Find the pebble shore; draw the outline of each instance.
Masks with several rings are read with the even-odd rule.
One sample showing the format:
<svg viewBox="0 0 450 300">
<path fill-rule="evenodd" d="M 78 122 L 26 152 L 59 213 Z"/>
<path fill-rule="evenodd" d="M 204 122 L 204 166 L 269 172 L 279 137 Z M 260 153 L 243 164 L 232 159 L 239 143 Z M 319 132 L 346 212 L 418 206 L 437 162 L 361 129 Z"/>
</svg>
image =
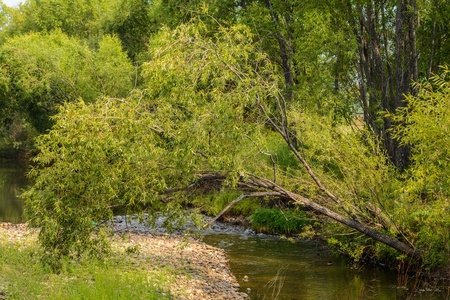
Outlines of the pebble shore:
<svg viewBox="0 0 450 300">
<path fill-rule="evenodd" d="M 240 287 L 230 270 L 224 251 L 221 249 L 210 246 L 196 239 L 189 238 L 188 242 L 180 236 L 161 233 L 146 233 L 128 231 L 112 236 L 112 244 L 114 251 L 123 251 L 127 249 L 135 249 L 136 254 L 130 254 L 135 263 L 148 265 L 149 277 L 153 269 L 168 267 L 179 270 L 166 288 L 178 299 L 248 299 L 247 294 L 239 292 Z M 36 241 L 38 231 L 28 228 L 26 224 L 0 223 L 0 237 L 5 238 L 12 243 L 16 243 L 25 241 L 28 243 Z M 147 263 L 151 261 L 151 266 Z"/>
</svg>

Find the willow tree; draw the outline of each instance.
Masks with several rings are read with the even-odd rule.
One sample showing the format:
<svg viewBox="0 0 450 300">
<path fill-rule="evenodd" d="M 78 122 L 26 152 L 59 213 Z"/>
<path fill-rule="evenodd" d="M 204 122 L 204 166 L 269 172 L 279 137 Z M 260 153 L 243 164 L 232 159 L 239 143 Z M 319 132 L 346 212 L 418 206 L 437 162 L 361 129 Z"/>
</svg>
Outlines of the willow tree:
<svg viewBox="0 0 450 300">
<path fill-rule="evenodd" d="M 18 130 L 24 134 L 27 128 L 32 132 L 42 133 L 51 127 L 52 122 L 49 117 L 57 113 L 58 107 L 66 102 L 71 102 L 81 97 L 87 102 L 91 102 L 101 95 L 107 95 L 113 97 L 122 97 L 127 95 L 133 84 L 132 75 L 134 69 L 123 51 L 119 39 L 109 36 L 104 36 L 100 42 L 97 52 L 92 50 L 76 38 L 67 36 L 58 30 L 47 34 L 33 33 L 8 39 L 0 49 L 0 60 L 2 64 L 2 80 L 3 84 L 0 88 L 3 97 L 0 101 L 0 108 L 3 112 L 0 116 L 1 127 L 8 138 L 19 147 L 21 143 L 32 141 L 31 137 L 19 137 L 19 132 L 11 132 L 21 127 L 25 130 Z"/>
<path fill-rule="evenodd" d="M 41 227 L 40 240 L 50 258 L 96 249 L 97 254 L 102 248 L 102 221 L 112 218 L 112 208 L 118 205 L 143 211 L 167 211 L 170 216 L 178 217 L 190 187 L 216 182 L 243 192 L 231 205 L 248 197 L 274 197 L 293 204 L 297 204 L 355 229 L 371 238 L 412 256 L 420 256 L 420 251 L 410 244 L 394 237 L 400 233 L 383 215 L 376 199 L 370 199 L 370 192 L 366 190 L 366 197 L 355 185 L 370 169 L 386 177 L 381 159 L 370 160 L 362 145 L 349 147 L 349 132 L 323 131 L 322 135 L 329 147 L 344 146 L 326 153 L 333 156 L 341 174 L 348 181 L 339 188 L 334 176 L 314 168 L 293 141 L 289 125 L 291 121 L 310 123 L 300 107 L 288 109 L 273 66 L 269 58 L 255 47 L 252 36 L 247 27 L 240 25 L 229 28 L 220 27 L 216 32 L 210 32 L 202 22 L 196 22 L 190 25 L 183 25 L 172 31 L 164 30 L 150 45 L 151 59 L 141 67 L 147 88 L 135 92 L 128 98 L 101 98 L 91 105 L 81 102 L 65 105 L 55 119 L 56 124 L 49 133 L 39 139 L 40 154 L 36 158 L 37 165 L 31 173 L 36 183 L 25 195 L 28 216 L 32 225 Z M 299 162 L 299 166 L 292 174 L 279 171 L 276 155 L 268 148 L 267 140 L 275 131 L 278 135 L 278 142 L 284 142 Z M 376 176 L 364 176 L 371 189 L 377 187 Z M 100 228 L 93 226 L 93 222 L 100 223 Z M 357 161 L 364 162 L 352 169 Z M 300 139 L 305 142 L 306 133 Z"/>
<path fill-rule="evenodd" d="M 17 8 L 10 8 L 3 5 L 0 9 L 2 17 L 2 27 L 0 31 L 0 38 L 4 39 L 10 37 L 36 32 L 47 33 L 58 30 L 69 36 L 82 40 L 92 48 L 97 48 L 104 35 L 115 35 L 121 40 L 122 44 L 130 59 L 135 60 L 137 55 L 143 51 L 150 35 L 155 28 L 151 18 L 150 7 L 155 5 L 146 0 L 125 1 L 121 0 L 77 0 L 73 1 L 53 0 L 26 0 Z"/>
<path fill-rule="evenodd" d="M 170 1 L 155 1 L 151 10 L 155 22 L 173 28 L 180 24 L 186 23 L 193 17 L 199 17 L 213 30 L 220 26 L 225 26 L 241 24 L 249 27 L 254 34 L 253 39 L 273 62 L 285 93 L 284 97 L 290 102 L 301 102 L 303 106 L 313 107 L 323 114 L 332 115 L 337 118 L 349 117 L 357 100 L 350 91 L 354 83 L 354 77 L 351 70 L 356 42 L 353 36 L 344 30 L 346 21 L 338 19 L 342 17 L 336 12 L 336 8 L 317 1 L 251 0 L 234 1 L 234 0 L 204 2 L 199 0 L 184 1 L 172 0 Z"/>
<path fill-rule="evenodd" d="M 24 34 L 32 32 L 49 32 L 53 30 L 58 29 L 70 36 L 75 36 L 82 39 L 98 36 L 100 27 L 99 28 L 98 20 L 106 6 L 106 1 L 99 0 L 93 1 L 80 0 L 72 1 L 48 0 L 26 0 L 17 8 L 4 9 L 7 15 L 7 21 L 4 27 L 2 27 L 2 35 L 11 36 Z M 109 4 L 114 1 L 110 0 Z"/>
</svg>

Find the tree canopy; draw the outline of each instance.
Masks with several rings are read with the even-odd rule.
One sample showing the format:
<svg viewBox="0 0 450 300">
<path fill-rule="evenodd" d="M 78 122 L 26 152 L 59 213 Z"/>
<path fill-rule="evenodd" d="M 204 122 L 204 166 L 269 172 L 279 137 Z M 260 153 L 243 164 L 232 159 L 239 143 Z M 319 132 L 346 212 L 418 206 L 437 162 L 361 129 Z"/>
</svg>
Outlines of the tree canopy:
<svg viewBox="0 0 450 300">
<path fill-rule="evenodd" d="M 22 124 L 21 127 L 32 127 L 27 131 L 43 132 L 51 127 L 50 117 L 56 113 L 59 105 L 81 98 L 88 102 L 92 102 L 102 95 L 108 95 L 114 97 L 125 97 L 131 89 L 133 82 L 132 77 L 134 69 L 122 49 L 120 42 L 117 38 L 106 36 L 100 41 L 98 50 L 93 51 L 76 38 L 67 36 L 58 30 L 47 34 L 33 33 L 15 37 L 8 40 L 1 49 L 2 75 L 2 91 L 3 97 L 0 103 L 2 110 L 2 122 L 5 130 L 10 131 L 12 124 Z M 27 140 L 21 140 L 20 135 L 32 133 L 17 129 L 17 133 L 5 134 L 18 146 Z"/>
</svg>

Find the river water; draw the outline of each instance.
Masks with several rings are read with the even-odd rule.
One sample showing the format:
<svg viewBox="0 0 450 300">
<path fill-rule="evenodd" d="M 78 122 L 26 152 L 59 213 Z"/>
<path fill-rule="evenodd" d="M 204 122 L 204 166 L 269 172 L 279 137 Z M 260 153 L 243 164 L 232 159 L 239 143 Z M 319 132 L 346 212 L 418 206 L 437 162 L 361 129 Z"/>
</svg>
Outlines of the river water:
<svg viewBox="0 0 450 300">
<path fill-rule="evenodd" d="M 19 223 L 23 221 L 22 217 L 23 209 L 23 201 L 18 196 L 21 190 L 27 186 L 29 182 L 25 175 L 25 169 L 16 167 L 13 163 L 3 162 L 0 166 L 0 222 L 6 222 Z"/>
<path fill-rule="evenodd" d="M 309 241 L 299 241 L 294 243 L 271 236 L 243 235 L 230 235 L 218 234 L 205 236 L 205 242 L 225 250 L 230 261 L 231 270 L 236 277 L 244 292 L 248 293 L 251 299 L 387 299 L 397 299 L 399 292 L 397 286 L 397 273 L 374 267 L 365 267 L 361 269 L 352 268 L 345 258 L 334 255 L 325 247 L 321 243 Z"/>
<path fill-rule="evenodd" d="M 370 266 L 359 268 L 352 266 L 345 258 L 332 254 L 328 248 L 319 242 L 301 240 L 294 243 L 276 236 L 256 234 L 250 230 L 237 226 L 217 223 L 204 235 L 204 241 L 211 245 L 224 249 L 230 262 L 230 268 L 241 286 L 241 291 L 248 293 L 251 299 L 387 299 L 404 299 L 412 295 L 410 291 L 403 288 L 399 289 L 399 273 L 381 268 Z M 26 187 L 28 183 L 24 170 L 13 166 L 3 165 L 0 169 L 0 222 L 9 222 L 18 223 L 23 221 L 22 216 L 23 201 L 18 197 L 20 190 Z M 448 295 L 430 291 L 426 292 L 424 287 L 423 292 L 416 295 L 411 299 L 447 299 Z M 143 227 L 135 222 L 124 222 L 125 217 L 117 216 L 115 220 L 115 226 L 130 226 L 130 229 L 138 229 Z M 415 284 L 412 278 L 409 289 Z"/>
</svg>

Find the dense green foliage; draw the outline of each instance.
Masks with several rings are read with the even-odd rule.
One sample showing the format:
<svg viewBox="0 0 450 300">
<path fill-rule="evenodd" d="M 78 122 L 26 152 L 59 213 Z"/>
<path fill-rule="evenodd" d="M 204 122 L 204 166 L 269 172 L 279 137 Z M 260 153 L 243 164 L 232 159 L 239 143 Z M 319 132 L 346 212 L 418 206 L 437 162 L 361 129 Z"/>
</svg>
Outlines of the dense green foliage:
<svg viewBox="0 0 450 300">
<path fill-rule="evenodd" d="M 126 56 L 122 51 L 120 41 L 116 38 L 109 36 L 104 36 L 100 42 L 97 50 L 93 51 L 76 38 L 68 36 L 58 31 L 47 34 L 34 33 L 18 36 L 10 39 L 2 46 L 0 59 L 2 63 L 2 80 L 0 106 L 2 110 L 0 117 L 5 135 L 16 147 L 23 147 L 22 143 L 31 143 L 36 131 L 42 133 L 51 127 L 50 117 L 56 113 L 59 106 L 67 102 L 72 102 L 80 98 L 87 102 L 91 102 L 101 95 L 116 97 L 125 97 L 132 87 L 132 74 L 134 69 Z"/>
<path fill-rule="evenodd" d="M 281 0 L 197 1 L 98 0 L 94 1 L 28 0 L 16 10 L 2 5 L 0 41 L 0 125 L 3 142 L 24 149 L 36 149 L 35 165 L 30 174 L 36 184 L 24 194 L 27 199 L 27 215 L 32 225 L 42 227 L 40 240 L 50 261 L 69 255 L 80 255 L 86 251 L 100 255 L 108 251 L 103 222 L 111 218 L 114 206 L 141 212 L 165 211 L 176 221 L 187 205 L 215 215 L 240 195 L 250 191 L 281 191 L 275 185 L 306 198 L 354 221 L 423 251 L 424 262 L 436 265 L 447 265 L 450 260 L 449 209 L 448 117 L 449 99 L 448 69 L 439 70 L 438 66 L 448 63 L 448 0 L 398 1 L 285 1 Z M 321 219 L 321 232 L 334 245 L 358 258 L 363 254 L 397 256 L 393 251 L 356 231 Z M 231 208 L 231 213 L 253 214 L 253 222 L 264 224 L 269 219 L 281 220 L 277 211 L 255 209 L 275 203 L 271 197 L 244 201 Z M 214 186 L 192 191 L 193 182 L 212 174 L 223 180 Z M 249 179 L 270 180 L 272 185 L 251 186 Z M 274 226 L 279 230 L 294 230 L 287 224 Z M 364 114 L 362 120 L 354 115 L 358 111 Z"/>
<path fill-rule="evenodd" d="M 450 192 L 450 164 L 449 160 L 450 138 L 449 134 L 450 126 L 450 117 L 448 113 L 450 106 L 450 85 L 449 81 L 450 71 L 446 65 L 442 70 L 441 75 L 432 77 L 431 82 L 419 87 L 418 97 L 408 97 L 409 103 L 408 107 L 400 111 L 393 119 L 397 122 L 396 133 L 403 143 L 408 143 L 414 145 L 412 153 L 413 163 L 403 185 L 398 193 L 405 201 L 398 207 L 396 213 L 404 226 L 414 233 L 413 237 L 418 239 L 423 248 L 429 249 L 430 261 L 444 264 L 448 263 L 450 252 L 450 204 L 449 200 Z"/>
<path fill-rule="evenodd" d="M 431 82 L 419 87 L 419 93 L 418 97 L 408 97 L 408 106 L 401 110 L 394 116 L 393 120 L 397 122 L 396 133 L 403 143 L 407 143 L 415 145 L 413 149 L 413 157 L 414 165 L 410 168 L 411 176 L 407 189 L 407 192 L 414 195 L 420 195 L 422 192 L 425 199 L 428 195 L 432 195 L 441 197 L 450 194 L 450 163 L 448 158 L 450 149 L 450 138 L 449 134 L 450 126 L 450 117 L 447 112 L 450 110 L 450 81 L 449 83 L 450 71 L 448 66 L 444 66 L 439 76 L 435 76 L 431 78 Z"/>
</svg>

